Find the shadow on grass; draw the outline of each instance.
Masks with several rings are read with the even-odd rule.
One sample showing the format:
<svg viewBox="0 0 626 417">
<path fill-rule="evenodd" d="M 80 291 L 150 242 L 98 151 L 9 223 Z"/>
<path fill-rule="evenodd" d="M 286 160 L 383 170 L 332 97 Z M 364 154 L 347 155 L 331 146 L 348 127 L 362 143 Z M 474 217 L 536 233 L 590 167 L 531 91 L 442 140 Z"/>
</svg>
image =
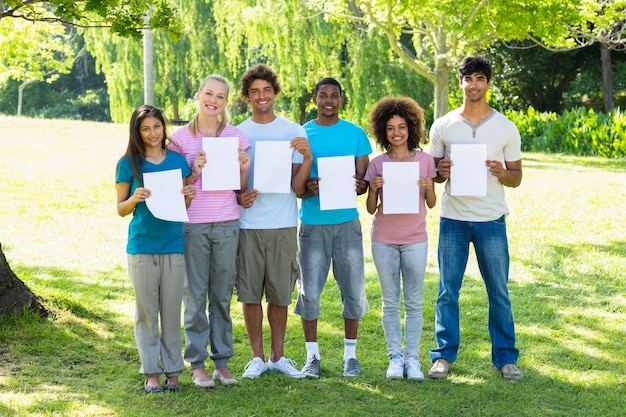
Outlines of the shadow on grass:
<svg viewBox="0 0 626 417">
<path fill-rule="evenodd" d="M 42 320 L 29 314 L 23 316 L 0 319 L 0 377 L 8 376 L 12 367 L 11 377 L 0 385 L 0 393 L 14 391 L 29 393 L 41 393 L 36 401 L 30 403 L 27 414 L 20 413 L 15 415 L 33 415 L 50 410 L 59 415 L 72 415 L 77 403 L 98 404 L 104 408 L 109 408 L 110 404 L 102 403 L 102 393 L 111 387 L 105 381 L 128 365 L 137 369 L 138 356 L 134 345 L 132 324 L 125 313 L 111 308 L 110 300 L 132 300 L 132 290 L 121 280 L 117 282 L 110 277 L 119 276 L 119 269 L 95 272 L 87 278 L 77 271 L 60 268 L 40 267 L 17 267 L 14 272 L 30 286 L 46 287 L 44 303 L 55 312 L 57 318 Z M 59 400 L 51 391 L 58 393 Z"/>
<path fill-rule="evenodd" d="M 375 273 L 366 278 L 371 310 L 361 321 L 357 351 L 363 368 L 363 376 L 351 379 L 342 377 L 343 324 L 339 291 L 331 277 L 323 293 L 319 340 L 322 357 L 322 377 L 317 380 L 293 380 L 271 371 L 254 381 L 244 380 L 231 390 L 221 387 L 208 391 L 192 386 L 189 369 L 181 377 L 183 391 L 175 394 L 145 395 L 141 387 L 142 377 L 138 375 L 139 362 L 134 343 L 132 323 L 126 315 L 97 300 L 132 300 L 132 292 L 122 280 L 108 280 L 106 285 L 93 279 L 85 280 L 76 272 L 60 269 L 32 268 L 30 274 L 37 275 L 58 293 L 49 300 L 61 310 L 57 320 L 1 319 L 0 327 L 0 395 L 31 395 L 32 401 L 18 411 L 6 403 L 0 405 L 1 415 L 47 415 L 170 416 L 174 415 L 287 416 L 421 415 L 426 416 L 570 416 L 621 415 L 625 383 L 607 384 L 626 372 L 626 364 L 620 341 L 625 340 L 618 330 L 602 321 L 613 288 L 595 292 L 594 283 L 588 279 L 582 283 L 593 298 L 573 296 L 574 284 L 554 287 L 548 272 L 538 272 L 535 284 L 510 284 L 519 331 L 520 365 L 527 375 L 524 380 L 515 384 L 505 382 L 491 367 L 486 319 L 487 307 L 484 286 L 478 277 L 467 277 L 462 290 L 462 347 L 450 378 L 439 381 L 428 380 L 419 384 L 402 381 L 387 381 L 384 376 L 387 365 L 386 345 L 380 320 L 380 298 Z M 250 349 L 238 302 L 232 301 L 235 356 L 231 361 L 233 376 L 239 376 L 250 357 Z M 426 372 L 428 349 L 434 346 L 433 326 L 437 276 L 428 273 L 425 285 L 424 328 L 421 359 Z M 302 364 L 305 354 L 300 319 L 292 314 L 290 307 L 285 353 Z M 124 272 L 112 270 L 95 273 L 101 278 L 119 275 Z M 622 243 L 607 245 L 606 251 L 621 251 Z M 578 309 L 580 316 L 563 315 L 569 309 Z M 269 328 L 264 329 L 267 354 Z M 584 376 L 591 371 L 599 375 Z M 587 311 L 596 312 L 588 318 Z"/>
</svg>

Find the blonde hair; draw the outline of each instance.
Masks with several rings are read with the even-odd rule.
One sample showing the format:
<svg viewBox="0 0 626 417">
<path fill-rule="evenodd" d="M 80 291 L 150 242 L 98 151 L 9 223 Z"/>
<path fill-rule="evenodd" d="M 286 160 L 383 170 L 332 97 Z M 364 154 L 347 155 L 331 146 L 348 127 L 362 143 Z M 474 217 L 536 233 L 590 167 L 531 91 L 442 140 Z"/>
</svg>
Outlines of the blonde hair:
<svg viewBox="0 0 626 417">
<path fill-rule="evenodd" d="M 227 98 L 230 90 L 230 86 L 224 77 L 218 74 L 211 74 L 205 78 L 201 85 L 196 94 L 200 92 L 209 81 L 216 81 L 221 83 L 226 86 L 227 94 Z M 220 135 L 224 128 L 230 121 L 230 117 L 226 106 L 218 117 L 218 127 L 216 132 L 216 136 Z M 196 137 L 199 133 L 199 112 L 196 112 L 192 119 L 189 123 L 189 128 L 192 134 Z"/>
</svg>

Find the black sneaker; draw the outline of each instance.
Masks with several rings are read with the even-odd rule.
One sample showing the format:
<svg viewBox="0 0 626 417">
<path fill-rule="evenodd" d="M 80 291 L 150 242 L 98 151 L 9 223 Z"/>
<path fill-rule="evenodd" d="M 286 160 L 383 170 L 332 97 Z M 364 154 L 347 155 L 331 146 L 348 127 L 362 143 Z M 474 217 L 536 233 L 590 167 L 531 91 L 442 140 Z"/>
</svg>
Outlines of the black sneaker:
<svg viewBox="0 0 626 417">
<path fill-rule="evenodd" d="M 320 375 L 320 368 L 321 360 L 313 356 L 308 358 L 303 368 L 302 367 L 302 371 L 306 376 L 308 378 L 318 378 Z"/>
<path fill-rule="evenodd" d="M 351 358 L 346 361 L 345 359 L 343 362 L 343 376 L 346 377 L 350 377 L 357 376 L 361 375 L 361 370 L 360 365 L 358 359 L 354 358 Z"/>
</svg>

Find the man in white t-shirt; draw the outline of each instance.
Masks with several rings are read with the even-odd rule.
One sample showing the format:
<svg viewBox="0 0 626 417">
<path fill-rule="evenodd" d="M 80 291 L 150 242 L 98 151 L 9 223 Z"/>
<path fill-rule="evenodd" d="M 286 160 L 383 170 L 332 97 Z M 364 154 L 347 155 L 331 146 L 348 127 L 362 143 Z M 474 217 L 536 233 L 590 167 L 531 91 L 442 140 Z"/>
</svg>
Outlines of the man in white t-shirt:
<svg viewBox="0 0 626 417">
<path fill-rule="evenodd" d="M 468 258 L 470 242 L 474 247 L 478 264 L 488 295 L 489 310 L 488 327 L 492 345 L 491 358 L 493 364 L 507 380 L 518 380 L 523 378 L 523 374 L 516 366 L 519 352 L 515 345 L 515 329 L 507 284 L 509 273 L 509 256 L 505 217 L 509 213 L 504 194 L 504 187 L 518 187 L 522 179 L 521 142 L 518 130 L 510 120 L 487 104 L 486 95 L 491 83 L 492 68 L 490 61 L 482 57 L 466 57 L 459 67 L 459 77 L 464 96 L 463 105 L 435 121 L 430 130 L 430 153 L 434 157 L 438 172 L 435 182 L 447 182 L 442 199 L 438 251 L 440 276 L 439 291 L 437 300 L 435 329 L 438 346 L 429 352 L 433 365 L 427 374 L 432 378 L 446 378 L 452 364 L 456 359 L 460 341 L 459 294 Z M 487 158 L 484 164 L 488 170 L 486 196 L 453 195 L 451 191 L 451 165 L 451 147 L 457 144 L 486 144 Z"/>
<path fill-rule="evenodd" d="M 259 64 L 248 69 L 242 78 L 240 95 L 251 105 L 253 115 L 237 127 L 245 133 L 251 144 L 249 151 L 252 166 L 248 171 L 248 189 L 239 194 L 238 199 L 241 206 L 237 277 L 236 282 L 238 301 L 242 303 L 245 323 L 254 358 L 246 366 L 243 377 L 251 379 L 259 377 L 267 370 L 275 370 L 293 378 L 303 378 L 307 375 L 294 367 L 294 362 L 284 356 L 284 346 L 288 309 L 292 301 L 292 295 L 299 272 L 296 256 L 297 252 L 297 230 L 298 212 L 296 194 L 304 193 L 311 168 L 312 156 L 306 134 L 302 126 L 274 114 L 274 101 L 281 88 L 277 76 L 267 65 Z M 292 162 L 291 189 L 289 193 L 261 193 L 254 189 L 254 163 L 257 143 L 262 141 L 287 141 L 293 149 Z M 271 350 L 269 360 L 265 362 L 262 328 L 264 314 L 261 302 L 264 294 L 267 302 L 267 314 L 270 327 Z"/>
</svg>

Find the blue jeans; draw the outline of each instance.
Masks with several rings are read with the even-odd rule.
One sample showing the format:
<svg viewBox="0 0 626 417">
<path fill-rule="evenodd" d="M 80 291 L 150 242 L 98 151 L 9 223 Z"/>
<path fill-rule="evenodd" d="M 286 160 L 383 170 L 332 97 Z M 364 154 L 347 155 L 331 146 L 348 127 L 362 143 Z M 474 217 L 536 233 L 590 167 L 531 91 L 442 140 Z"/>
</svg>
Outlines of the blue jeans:
<svg viewBox="0 0 626 417">
<path fill-rule="evenodd" d="M 435 330 L 438 346 L 430 351 L 430 358 L 433 362 L 441 358 L 453 363 L 456 359 L 460 341 L 459 308 L 459 294 L 468 259 L 469 244 L 473 243 L 479 268 L 487 291 L 489 307 L 488 327 L 492 345 L 491 355 L 494 366 L 499 369 L 506 364 L 516 364 L 519 352 L 515 345 L 515 337 L 514 324 L 507 285 L 509 270 L 509 257 L 505 218 L 503 216 L 497 220 L 484 222 L 471 222 L 440 218 L 440 225 L 438 259 L 440 274 L 439 292 L 436 305 L 436 315 Z"/>
<path fill-rule="evenodd" d="M 421 337 L 423 321 L 423 286 L 427 259 L 428 243 L 424 242 L 413 244 L 390 244 L 378 242 L 372 242 L 372 254 L 379 278 L 382 297 L 382 318 L 383 328 L 387 342 L 388 354 L 390 358 L 403 355 L 401 343 L 402 339 L 401 308 L 401 287 L 404 300 L 405 320 L 404 324 L 405 358 L 414 357 L 417 361 L 419 357 L 419 345 Z"/>
</svg>

